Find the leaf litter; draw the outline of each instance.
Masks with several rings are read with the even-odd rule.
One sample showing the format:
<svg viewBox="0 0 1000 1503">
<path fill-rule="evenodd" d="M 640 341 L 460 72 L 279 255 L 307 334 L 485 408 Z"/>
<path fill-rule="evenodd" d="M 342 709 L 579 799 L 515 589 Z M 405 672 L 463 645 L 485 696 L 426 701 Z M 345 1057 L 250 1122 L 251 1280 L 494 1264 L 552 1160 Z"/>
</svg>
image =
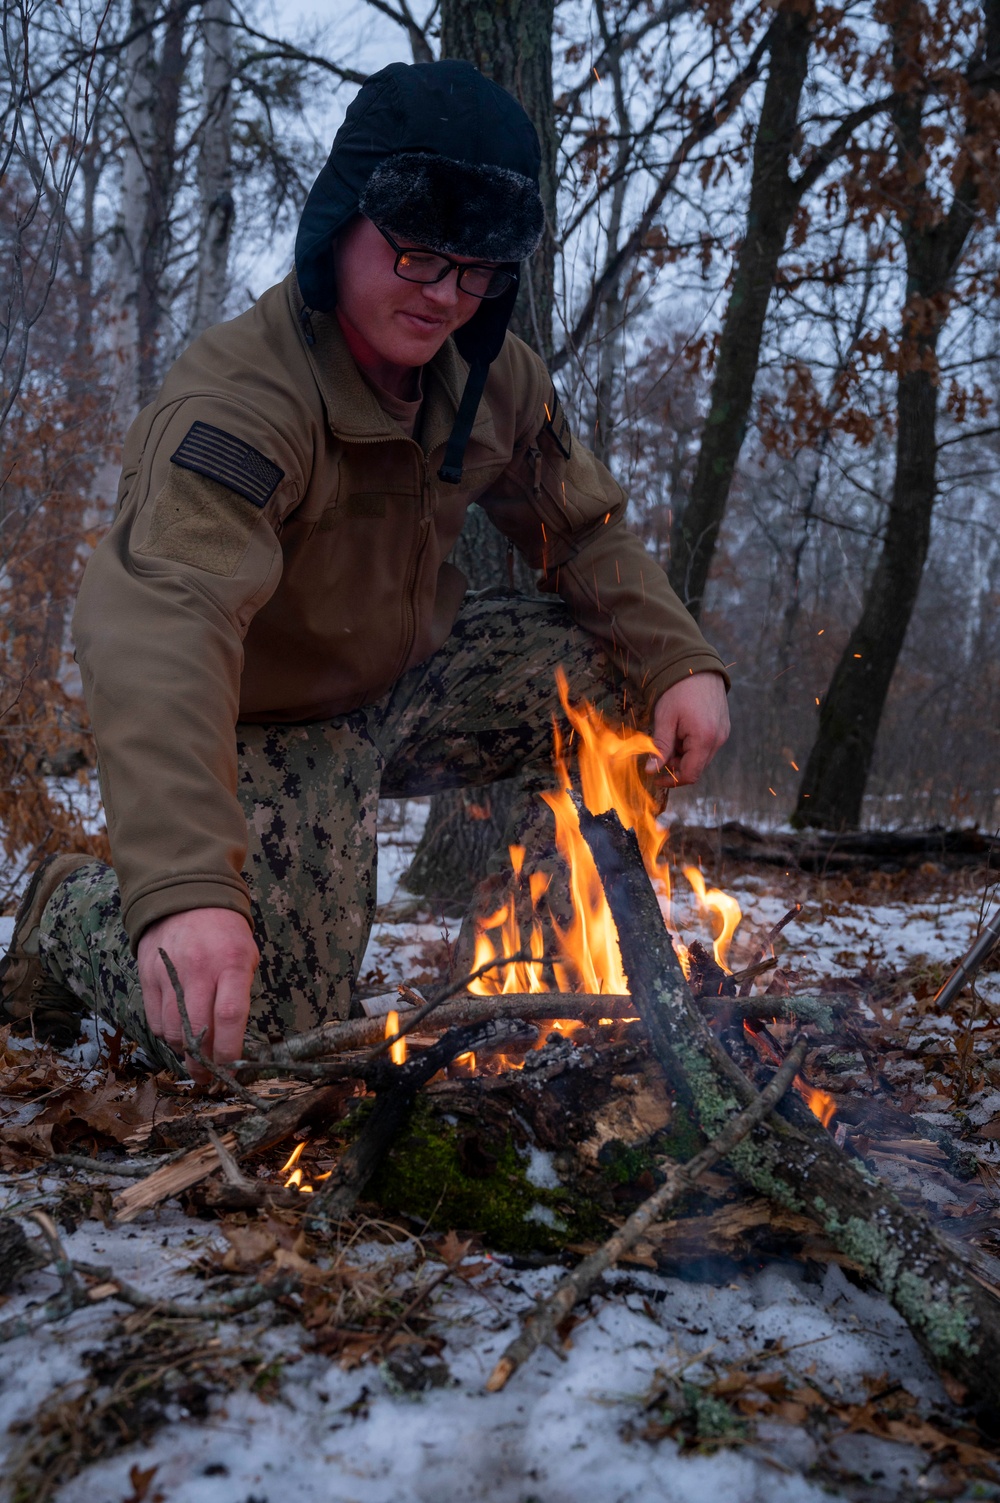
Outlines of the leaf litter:
<svg viewBox="0 0 1000 1503">
<path fill-rule="evenodd" d="M 213 1217 L 171 1201 L 125 1229 L 108 1216 L 118 1166 L 201 1139 L 200 1119 L 230 1127 L 244 1108 L 147 1070 L 123 1048 L 90 1029 L 88 1042 L 64 1054 L 0 1033 L 0 1163 L 6 1214 L 19 1229 L 31 1207 L 45 1207 L 60 1224 L 68 1257 L 113 1276 L 88 1278 L 89 1306 L 3 1347 L 0 1405 L 10 1498 L 104 1503 L 107 1498 L 192 1503 L 273 1503 L 292 1485 L 307 1500 L 524 1499 L 527 1486 L 547 1503 L 634 1498 L 776 1500 L 1000 1497 L 1000 1453 L 964 1414 L 968 1394 L 944 1389 L 887 1303 L 866 1291 L 808 1225 L 737 1192 L 724 1172 L 715 1177 L 713 1206 L 659 1228 L 574 1316 L 560 1353 L 541 1354 L 503 1395 L 482 1399 L 482 1381 L 518 1320 L 564 1271 L 491 1254 L 468 1232 L 435 1235 L 361 1215 L 335 1244 L 305 1237 L 298 1212 L 278 1209 Z M 757 992 L 829 991 L 857 996 L 832 1037 L 817 1036 L 806 1067 L 811 1084 L 836 1096 L 841 1143 L 976 1252 L 983 1282 L 1000 1285 L 1000 1075 L 995 1058 L 1000 1022 L 1000 973 L 991 969 L 946 1019 L 935 1016 L 932 997 L 973 935 L 979 903 L 969 874 L 934 870 L 890 880 L 880 872 L 856 881 L 713 871 L 745 906 L 746 956 L 793 896 L 804 911 L 776 942 L 778 968 L 760 978 Z M 432 923 L 401 920 L 390 905 L 366 958 L 372 991 L 437 973 L 452 940 Z M 186 1307 L 248 1285 L 264 1285 L 291 1275 L 296 1291 L 229 1320 L 183 1321 L 153 1310 L 122 1310 L 114 1278 Z M 41 1308 L 54 1292 L 53 1272 L 14 1261 L 0 1319 Z M 311 1141 L 303 1160 L 315 1175 L 333 1165 Z M 286 1149 L 246 1167 L 272 1179 Z M 768 1025 L 779 1044 L 789 1024 Z M 753 1239 L 766 1229 L 772 1252 Z"/>
</svg>

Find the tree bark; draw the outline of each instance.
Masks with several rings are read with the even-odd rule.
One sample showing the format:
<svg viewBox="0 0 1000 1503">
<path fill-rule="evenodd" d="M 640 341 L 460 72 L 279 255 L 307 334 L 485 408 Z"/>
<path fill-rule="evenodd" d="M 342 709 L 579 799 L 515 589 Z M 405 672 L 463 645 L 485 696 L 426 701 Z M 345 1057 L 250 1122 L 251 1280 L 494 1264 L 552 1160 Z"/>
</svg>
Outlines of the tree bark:
<svg viewBox="0 0 1000 1503">
<path fill-rule="evenodd" d="M 203 122 L 198 175 L 202 222 L 194 309 L 191 331 L 192 337 L 222 320 L 228 285 L 228 255 L 235 214 L 232 157 L 232 36 L 233 24 L 231 0 L 205 0 L 203 11 Z"/>
<path fill-rule="evenodd" d="M 157 63 L 153 22 L 156 9 L 154 0 L 132 0 L 129 16 L 129 31 L 133 38 L 125 51 L 124 66 L 126 84 L 122 115 L 126 136 L 123 149 L 121 197 L 114 233 L 115 284 L 120 301 L 120 315 L 114 335 L 122 371 L 118 395 L 118 415 L 121 428 L 129 426 L 140 405 L 138 393 L 139 301 L 143 236 L 150 190 L 145 164 L 153 148 L 154 120 Z"/>
<path fill-rule="evenodd" d="M 161 336 L 165 303 L 163 283 L 172 244 L 171 215 L 176 163 L 176 132 L 185 67 L 184 27 L 191 0 L 173 7 L 164 16 L 161 45 L 157 46 L 157 8 L 153 0 L 132 0 L 129 21 L 130 42 L 125 55 L 126 92 L 122 116 L 125 130 L 120 207 L 115 229 L 116 286 L 119 290 L 121 317 L 116 339 L 123 371 L 117 406 L 120 424 L 125 428 L 153 394 L 159 381 Z"/>
<path fill-rule="evenodd" d="M 995 1410 L 1000 1403 L 1000 1303 L 977 1282 L 962 1249 L 946 1240 L 919 1214 L 904 1207 L 889 1189 L 857 1171 L 798 1098 L 786 1098 L 773 1117 L 759 1126 L 727 1159 L 741 1182 L 767 1197 L 776 1207 L 812 1217 L 828 1239 L 861 1268 L 904 1317 L 932 1362 L 958 1379 L 981 1406 Z M 613 812 L 595 817 L 580 809 L 581 830 L 593 854 L 615 924 L 630 992 L 678 1102 L 709 1140 L 715 1138 L 731 1118 L 754 1099 L 754 1088 L 716 1039 L 689 992 L 632 831 L 625 831 Z"/>
<path fill-rule="evenodd" d="M 814 5 L 780 10 L 772 25 L 769 44 L 770 67 L 754 144 L 749 205 L 744 239 L 738 256 L 720 340 L 711 395 L 690 496 L 675 517 L 668 574 L 674 588 L 696 618 L 700 614 L 711 563 L 748 422 L 767 309 L 792 218 L 804 190 L 804 177 L 793 179 L 789 170 L 795 152 L 800 98 L 807 73 L 814 21 Z"/>
<path fill-rule="evenodd" d="M 882 713 L 918 595 L 928 551 L 937 486 L 938 341 L 949 312 L 954 275 L 968 241 L 979 206 L 979 166 L 970 159 L 956 189 L 947 216 L 941 218 L 927 180 L 922 93 L 902 93 L 893 110 L 903 197 L 901 232 L 906 254 L 906 296 L 902 311 L 897 390 L 896 467 L 881 550 L 856 623 L 820 707 L 819 729 L 804 771 L 793 821 L 797 825 L 842 830 L 858 828 Z M 922 23 L 920 11 L 909 5 L 898 13 L 892 25 L 896 63 L 900 72 L 912 59 Z"/>
<path fill-rule="evenodd" d="M 542 241 L 533 257 L 522 267 L 522 283 L 511 328 L 548 362 L 553 352 L 552 333 L 556 213 L 556 134 L 552 82 L 552 41 L 555 0 L 451 0 L 443 0 L 441 11 L 441 57 L 465 59 L 516 97 L 534 124 L 541 143 L 540 188 L 547 221 Z"/>
<path fill-rule="evenodd" d="M 552 332 L 556 206 L 556 137 L 552 84 L 552 38 L 554 0 L 498 0 L 498 4 L 480 0 L 443 0 L 441 15 L 441 56 L 467 60 L 518 98 L 538 132 L 542 150 L 540 184 L 546 219 L 545 233 L 537 252 L 522 268 L 522 285 L 510 328 L 546 359 L 552 354 Z M 517 785 L 509 780 L 471 794 L 461 790 L 434 794 L 423 837 L 403 881 L 408 890 L 464 911 L 476 886 L 486 878 L 489 858 L 499 847 Z M 471 507 L 451 558 L 475 590 L 504 586 L 530 593 L 534 590 L 534 575 L 490 523 L 478 506 Z"/>
</svg>

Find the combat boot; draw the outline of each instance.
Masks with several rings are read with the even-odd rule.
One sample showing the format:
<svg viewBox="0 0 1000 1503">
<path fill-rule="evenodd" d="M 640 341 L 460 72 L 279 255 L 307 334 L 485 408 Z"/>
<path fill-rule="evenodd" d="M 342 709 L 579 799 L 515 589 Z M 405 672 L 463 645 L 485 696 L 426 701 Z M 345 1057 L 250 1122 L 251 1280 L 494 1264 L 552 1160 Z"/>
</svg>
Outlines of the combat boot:
<svg viewBox="0 0 1000 1503">
<path fill-rule="evenodd" d="M 6 955 L 0 962 L 0 1023 L 29 1024 L 35 1037 L 65 1047 L 75 1042 L 79 1035 L 82 1018 L 88 1010 L 85 1004 L 44 970 L 39 955 L 40 925 L 45 906 L 60 884 L 79 868 L 94 860 L 90 856 L 77 853 L 49 856 L 42 861 L 32 876 L 17 913 L 11 943 Z"/>
</svg>

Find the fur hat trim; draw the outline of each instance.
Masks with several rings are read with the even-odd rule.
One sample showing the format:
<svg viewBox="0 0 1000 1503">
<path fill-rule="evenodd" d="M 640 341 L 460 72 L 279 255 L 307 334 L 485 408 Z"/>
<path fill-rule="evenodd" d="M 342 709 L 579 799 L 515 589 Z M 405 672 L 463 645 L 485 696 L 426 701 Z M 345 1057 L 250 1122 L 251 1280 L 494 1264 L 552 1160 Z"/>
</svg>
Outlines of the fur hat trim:
<svg viewBox="0 0 1000 1503">
<path fill-rule="evenodd" d="M 365 216 L 397 238 L 446 254 L 502 263 L 519 262 L 532 254 L 541 239 L 545 216 L 537 183 L 512 169 L 497 165 L 465 162 L 426 152 L 402 152 L 389 156 L 376 166 L 360 196 L 359 209 Z"/>
</svg>

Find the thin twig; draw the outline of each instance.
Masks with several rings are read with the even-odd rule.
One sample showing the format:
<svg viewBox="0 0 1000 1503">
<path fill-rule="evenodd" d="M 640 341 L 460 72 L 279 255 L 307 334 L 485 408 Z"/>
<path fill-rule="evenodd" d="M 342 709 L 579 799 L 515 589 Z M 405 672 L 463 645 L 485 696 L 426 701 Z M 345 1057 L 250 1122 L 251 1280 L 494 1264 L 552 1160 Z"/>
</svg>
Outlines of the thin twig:
<svg viewBox="0 0 1000 1503">
<path fill-rule="evenodd" d="M 195 1037 L 187 1010 L 183 990 L 176 969 L 162 946 L 159 952 L 174 991 L 185 1039 L 185 1047 L 190 1058 L 214 1078 L 222 1083 L 232 1094 L 255 1110 L 266 1113 L 275 1105 L 256 1096 L 238 1081 L 233 1073 L 206 1056 L 200 1047 L 207 1028 Z"/>
<path fill-rule="evenodd" d="M 411 1032 L 431 1013 L 448 1000 L 467 990 L 470 984 L 495 969 L 526 961 L 543 966 L 552 963 L 552 957 L 534 957 L 529 951 L 521 950 L 510 956 L 489 961 L 457 982 L 448 985 L 437 992 L 420 1007 L 403 1018 L 395 1035 L 385 1038 L 369 1052 L 363 1063 L 373 1062 L 391 1048 L 393 1044 Z"/>
<path fill-rule="evenodd" d="M 791 922 L 802 910 L 802 902 L 796 902 L 772 928 L 767 934 L 761 944 L 754 960 L 747 969 L 751 970 L 765 960 L 775 940 L 787 924 Z M 749 996 L 753 977 L 745 975 L 737 995 L 741 997 Z"/>
<path fill-rule="evenodd" d="M 76 1261 L 73 1265 L 75 1270 L 104 1284 L 115 1284 L 115 1292 L 101 1297 L 116 1298 L 138 1310 L 153 1310 L 169 1318 L 184 1320 L 223 1320 L 256 1307 L 264 1303 L 282 1298 L 297 1291 L 300 1282 L 294 1276 L 280 1276 L 266 1284 L 254 1284 L 248 1289 L 234 1291 L 218 1300 L 186 1305 L 141 1291 L 120 1278 L 110 1267 Z M 95 1303 L 88 1294 L 86 1303 Z"/>
<path fill-rule="evenodd" d="M 52 1154 L 42 1167 L 51 1163 L 98 1174 L 129 1178 L 141 1178 L 163 1166 L 166 1160 L 161 1159 L 154 1163 L 129 1161 L 109 1162 L 93 1159 L 84 1155 L 70 1154 Z"/>
<path fill-rule="evenodd" d="M 491 1392 L 499 1391 L 540 1345 L 549 1341 L 575 1304 L 589 1294 L 605 1271 L 618 1261 L 682 1194 L 691 1189 L 699 1178 L 721 1158 L 728 1154 L 767 1116 L 789 1088 L 804 1059 L 808 1040 L 798 1038 L 769 1084 L 744 1111 L 729 1119 L 722 1131 L 685 1166 L 668 1166 L 666 1182 L 627 1219 L 623 1226 L 594 1253 L 585 1258 L 547 1300 L 540 1301 L 494 1367 L 485 1387 Z"/>
</svg>

